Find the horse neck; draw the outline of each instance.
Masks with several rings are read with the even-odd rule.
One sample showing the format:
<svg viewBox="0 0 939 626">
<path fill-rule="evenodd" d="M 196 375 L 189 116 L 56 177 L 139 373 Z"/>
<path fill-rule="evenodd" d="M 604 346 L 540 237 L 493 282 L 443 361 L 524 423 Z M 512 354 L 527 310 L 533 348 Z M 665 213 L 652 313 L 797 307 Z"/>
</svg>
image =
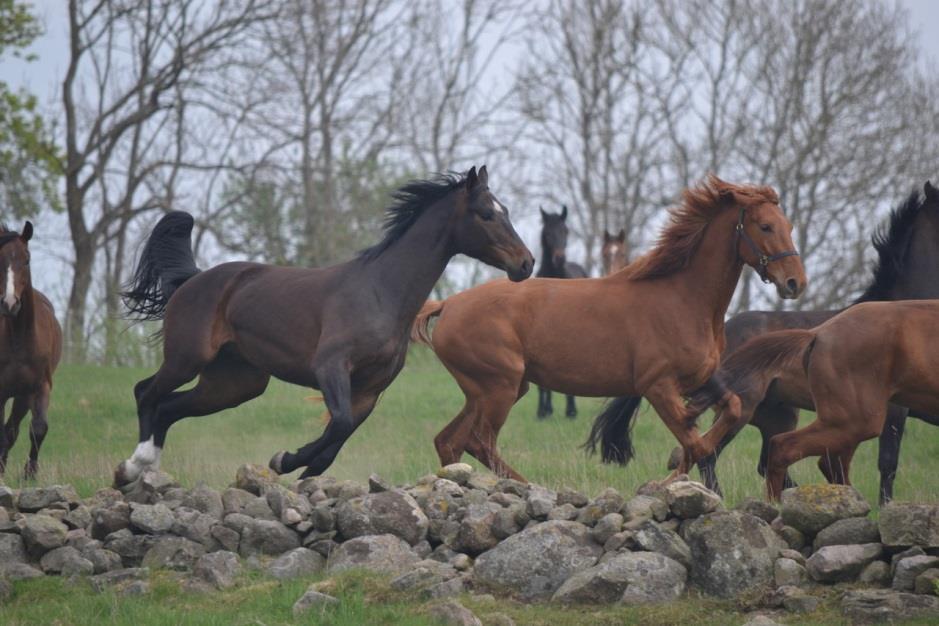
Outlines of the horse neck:
<svg viewBox="0 0 939 626">
<path fill-rule="evenodd" d="M 692 256 L 687 266 L 671 277 L 676 291 L 682 295 L 683 303 L 697 319 L 711 319 L 715 329 L 723 329 L 725 315 L 731 301 L 742 271 L 743 263 L 737 253 L 734 227 L 736 212 L 726 208 L 708 223 L 702 240 Z"/>
<path fill-rule="evenodd" d="M 542 242 L 542 247 L 541 260 L 537 274 L 538 277 L 556 278 L 564 276 L 564 265 L 555 265 L 554 260 L 553 251 Z"/>
<path fill-rule="evenodd" d="M 18 352 L 27 349 L 35 343 L 35 303 L 34 292 L 30 283 L 26 285 L 21 296 L 21 309 L 15 317 L 5 319 L 8 332 L 7 336 L 12 348 Z"/>
<path fill-rule="evenodd" d="M 926 215 L 927 223 L 915 223 L 912 238 L 907 250 L 900 274 L 895 284 L 889 289 L 885 299 L 890 300 L 925 299 L 939 299 L 939 281 L 935 280 L 939 272 L 939 223 L 930 215 Z M 927 211 L 921 211 L 922 216 Z"/>
<path fill-rule="evenodd" d="M 453 196 L 448 196 L 432 206 L 427 208 L 411 227 L 376 258 L 367 262 L 365 271 L 371 278 L 375 289 L 379 294 L 382 310 L 393 312 L 401 323 L 409 325 L 430 294 L 453 255 L 449 229 L 452 213 Z"/>
</svg>

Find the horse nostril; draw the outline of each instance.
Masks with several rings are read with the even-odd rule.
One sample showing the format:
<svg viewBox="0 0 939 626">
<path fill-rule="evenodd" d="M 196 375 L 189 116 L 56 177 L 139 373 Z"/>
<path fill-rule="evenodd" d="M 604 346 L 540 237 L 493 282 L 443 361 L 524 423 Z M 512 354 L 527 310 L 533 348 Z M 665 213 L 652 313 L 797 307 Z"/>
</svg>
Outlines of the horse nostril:
<svg viewBox="0 0 939 626">
<path fill-rule="evenodd" d="M 793 278 L 789 278 L 791 279 L 788 279 L 786 284 L 791 294 L 792 293 L 796 293 L 797 291 L 798 285 L 797 281 Z"/>
</svg>

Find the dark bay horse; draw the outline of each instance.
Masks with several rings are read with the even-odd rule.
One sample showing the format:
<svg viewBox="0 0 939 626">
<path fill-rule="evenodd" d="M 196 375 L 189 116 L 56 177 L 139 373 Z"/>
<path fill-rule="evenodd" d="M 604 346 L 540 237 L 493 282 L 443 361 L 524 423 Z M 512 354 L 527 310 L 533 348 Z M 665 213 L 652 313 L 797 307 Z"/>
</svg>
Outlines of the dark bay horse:
<svg viewBox="0 0 939 626">
<path fill-rule="evenodd" d="M 190 245 L 193 217 L 181 212 L 169 213 L 156 226 L 142 254 L 132 287 L 125 298 L 130 310 L 147 319 L 163 318 L 164 361 L 155 375 L 135 385 L 139 424 L 139 443 L 132 457 L 119 465 L 114 478 L 117 485 L 133 480 L 147 467 L 157 464 L 170 425 L 185 417 L 211 414 L 260 396 L 272 375 L 285 381 L 322 390 L 330 419 L 323 436 L 292 453 L 278 452 L 269 464 L 277 473 L 288 473 L 305 466 L 304 477 L 320 474 L 330 466 L 345 441 L 370 414 L 381 393 L 392 382 L 404 364 L 412 321 L 452 257 L 463 253 L 506 271 L 513 282 L 529 278 L 535 261 L 511 225 L 506 207 L 490 192 L 486 167 L 470 169 L 466 176 L 411 182 L 394 193 L 395 203 L 388 211 L 384 240 L 351 261 L 323 269 L 284 267 L 245 262 L 225 263 L 201 273 L 195 266 Z M 199 382 L 192 390 L 174 391 L 198 375 Z"/>
<path fill-rule="evenodd" d="M 552 214 L 540 209 L 543 224 L 541 234 L 542 258 L 536 276 L 540 278 L 587 278 L 587 272 L 581 265 L 567 261 L 566 254 L 568 231 L 566 220 L 568 213 L 568 207 L 564 205 L 560 214 Z M 542 419 L 553 414 L 552 393 L 549 388 L 539 387 L 537 417 Z M 574 395 L 567 395 L 566 416 L 570 418 L 576 417 L 577 413 Z"/>
<path fill-rule="evenodd" d="M 859 443 L 877 436 L 883 431 L 889 401 L 932 415 L 939 414 L 939 352 L 936 348 L 936 330 L 939 326 L 939 301 L 864 302 L 850 307 L 814 329 L 774 331 L 754 338 L 729 356 L 725 365 L 741 381 L 755 389 L 750 400 L 741 395 L 743 409 L 772 383 L 795 402 L 815 406 L 817 419 L 804 428 L 776 435 L 771 439 L 766 472 L 767 493 L 771 499 L 778 500 L 783 489 L 788 466 L 806 456 L 819 456 L 819 468 L 831 483 L 849 484 L 850 463 Z M 708 400 L 708 394 L 695 394 L 692 403 L 702 407 Z"/>
<path fill-rule="evenodd" d="M 869 301 L 939 299 L 939 191 L 927 181 L 922 195 L 915 192 L 891 213 L 887 227 L 876 232 L 872 241 L 879 257 L 872 281 L 855 303 Z M 798 396 L 787 396 L 781 385 L 769 384 L 764 395 L 744 403 L 744 412 L 752 416 L 750 423 L 760 429 L 763 442 L 758 468 L 759 475 L 764 475 L 771 437 L 796 429 L 799 409 L 812 409 L 811 403 L 800 402 Z M 726 329 L 728 343 L 725 359 L 749 339 L 774 330 L 816 327 L 841 311 L 804 311 L 788 312 L 752 311 L 739 314 L 728 321 Z M 893 404 L 888 412 L 886 425 L 880 437 L 879 468 L 881 475 L 880 499 L 882 503 L 891 500 L 898 463 L 900 443 L 908 410 Z M 723 449 L 738 433 L 732 430 L 717 447 L 714 453 L 698 462 L 702 478 L 710 489 L 720 492 L 716 472 L 716 460 Z M 737 392 L 752 398 L 756 392 L 749 381 L 733 382 L 734 374 L 722 367 L 717 376 Z M 909 414 L 939 426 L 939 418 L 916 411 Z M 786 487 L 795 486 L 788 474 L 785 480 Z"/>
<path fill-rule="evenodd" d="M 0 475 L 5 469 L 9 452 L 18 437 L 20 424 L 28 412 L 32 412 L 29 433 L 31 446 L 24 472 L 27 478 L 33 478 L 38 470 L 38 454 L 48 430 L 47 414 L 52 386 L 52 377 L 61 357 L 62 347 L 62 332 L 51 303 L 44 295 L 32 286 L 28 243 L 33 233 L 33 225 L 27 221 L 21 234 L 0 226 L 0 275 L 2 295 L 0 299 L 0 427 Z M 14 403 L 8 420 L 3 426 L 3 415 L 7 401 L 12 398 Z"/>
<path fill-rule="evenodd" d="M 686 452 L 678 472 L 686 472 L 690 463 L 710 453 L 733 423 L 733 410 L 722 412 L 724 419 L 701 437 L 681 397 L 706 383 L 716 368 L 724 342 L 724 316 L 745 263 L 774 283 L 781 298 L 797 298 L 805 289 L 806 277 L 790 237 L 791 226 L 779 207 L 777 194 L 769 187 L 730 184 L 710 176 L 705 182 L 684 192 L 682 205 L 672 211 L 671 220 L 654 249 L 618 273 L 598 279 L 533 279 L 516 286 L 499 280 L 467 290 L 442 302 L 428 301 L 415 321 L 414 338 L 430 345 L 458 383 L 467 400 L 462 410 L 434 440 L 442 464 L 457 462 L 465 450 L 497 474 L 522 479 L 497 453 L 496 440 L 513 404 L 526 393 L 530 382 L 567 393 L 586 396 L 628 395 L 627 402 L 609 407 L 595 422 L 589 444 L 602 443 L 603 460 L 626 463 L 632 455 L 629 430 L 641 397 L 646 397 Z M 737 398 L 729 395 L 716 403 L 733 405 Z M 440 316 L 431 337 L 429 320 Z"/>
<path fill-rule="evenodd" d="M 624 229 L 620 229 L 618 233 L 614 235 L 604 229 L 604 238 L 601 250 L 601 255 L 603 267 L 603 275 L 606 276 L 616 272 L 627 266 L 629 262 L 628 258 L 629 256 L 626 241 L 626 234 Z"/>
</svg>

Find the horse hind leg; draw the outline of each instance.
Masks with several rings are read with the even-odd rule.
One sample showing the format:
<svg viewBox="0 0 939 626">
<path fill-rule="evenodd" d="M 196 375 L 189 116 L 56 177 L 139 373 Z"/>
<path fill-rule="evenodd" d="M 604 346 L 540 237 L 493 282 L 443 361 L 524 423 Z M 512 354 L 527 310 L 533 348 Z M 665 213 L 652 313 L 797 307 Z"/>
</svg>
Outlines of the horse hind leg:
<svg viewBox="0 0 939 626">
<path fill-rule="evenodd" d="M 552 393 L 550 389 L 539 386 L 537 417 L 541 419 L 547 418 L 553 414 L 552 397 Z"/>
<path fill-rule="evenodd" d="M 497 475 L 501 477 L 512 478 L 523 482 L 527 482 L 525 478 L 505 462 L 498 453 L 497 446 L 498 435 L 507 418 L 512 407 L 518 398 L 517 394 L 512 388 L 507 388 L 503 391 L 491 391 L 481 401 L 472 426 L 469 430 L 469 436 L 466 443 L 466 451 Z"/>
<path fill-rule="evenodd" d="M 577 412 L 575 400 L 575 396 L 571 395 L 567 395 L 566 416 L 567 417 L 572 419 L 577 417 Z"/>
<path fill-rule="evenodd" d="M 760 430 L 762 440 L 760 456 L 758 461 L 757 472 L 762 477 L 766 477 L 767 467 L 771 441 L 776 435 L 794 431 L 798 425 L 799 410 L 787 405 L 779 404 L 772 406 L 762 403 L 755 411 L 751 423 Z M 793 480 L 787 470 L 783 479 L 783 489 L 795 488 L 798 484 Z"/>
<path fill-rule="evenodd" d="M 880 474 L 880 486 L 879 501 L 882 506 L 893 499 L 893 487 L 898 467 L 900 449 L 908 413 L 906 408 L 891 404 L 888 408 L 886 421 L 879 438 L 878 461 L 878 467 Z"/>
</svg>

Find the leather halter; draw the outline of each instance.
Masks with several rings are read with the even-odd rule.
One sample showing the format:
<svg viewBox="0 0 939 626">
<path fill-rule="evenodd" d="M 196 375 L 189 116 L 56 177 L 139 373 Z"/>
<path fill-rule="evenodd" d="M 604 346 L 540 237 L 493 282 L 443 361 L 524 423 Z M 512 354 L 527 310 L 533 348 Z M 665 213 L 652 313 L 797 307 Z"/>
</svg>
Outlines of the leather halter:
<svg viewBox="0 0 939 626">
<path fill-rule="evenodd" d="M 766 269 L 770 262 L 776 261 L 791 256 L 800 256 L 796 250 L 790 250 L 770 255 L 765 254 L 747 233 L 744 228 L 744 224 L 745 208 L 741 206 L 739 214 L 738 221 L 735 228 L 735 250 L 738 258 L 740 258 L 739 249 L 739 242 L 741 238 L 747 243 L 751 250 L 758 258 L 757 265 L 754 267 L 763 283 L 770 283 L 771 281 L 767 276 Z"/>
</svg>

